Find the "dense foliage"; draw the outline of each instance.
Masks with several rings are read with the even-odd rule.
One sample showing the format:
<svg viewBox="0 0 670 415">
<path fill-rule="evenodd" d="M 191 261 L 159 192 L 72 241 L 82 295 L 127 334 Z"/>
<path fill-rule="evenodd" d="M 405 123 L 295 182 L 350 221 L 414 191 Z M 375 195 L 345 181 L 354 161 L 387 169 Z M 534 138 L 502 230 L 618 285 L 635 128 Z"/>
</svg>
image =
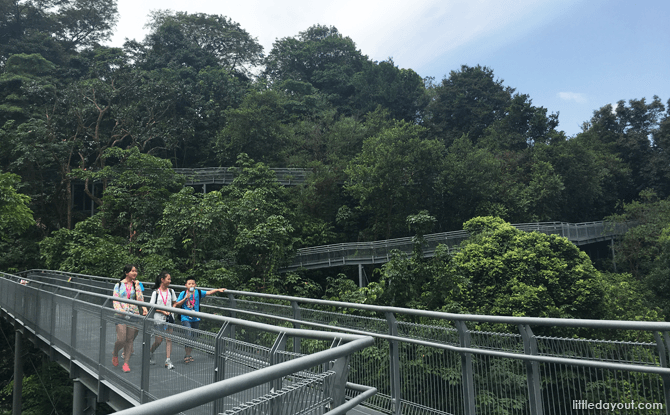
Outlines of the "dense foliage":
<svg viewBox="0 0 670 415">
<path fill-rule="evenodd" d="M 455 68 L 440 82 L 396 66 L 392 59 L 377 63 L 361 53 L 353 40 L 332 27 L 315 25 L 292 37 L 278 39 L 267 54 L 253 36 L 227 16 L 158 11 L 150 15 L 146 39 L 127 41 L 122 49 L 103 46 L 117 19 L 115 2 L 0 0 L 0 269 L 12 271 L 42 267 L 109 276 L 117 275 L 125 262 L 139 263 L 142 279 L 149 280 L 163 268 L 171 270 L 175 283 L 196 275 L 204 285 L 460 312 L 532 316 L 661 319 L 670 313 L 670 106 L 657 97 L 625 100 L 596 109 L 579 134 L 569 138 L 560 130 L 559 117 L 494 76 L 493 69 L 480 66 Z M 297 247 L 410 236 L 417 238 L 415 255 L 398 255 L 371 274 L 372 283 L 360 290 L 348 276 L 330 270 L 279 274 Z M 636 224 L 616 248 L 616 268 L 601 261 L 597 270 L 586 255 L 564 239 L 515 231 L 509 222 L 601 220 L 605 217 Z M 173 167 L 230 167 L 237 173 L 233 183 L 206 193 L 186 186 Z M 419 244 L 424 233 L 464 229 L 473 235 L 455 255 L 442 247 L 432 259 L 422 258 Z M 313 171 L 303 186 L 281 187 L 269 167 L 299 167 Z"/>
</svg>

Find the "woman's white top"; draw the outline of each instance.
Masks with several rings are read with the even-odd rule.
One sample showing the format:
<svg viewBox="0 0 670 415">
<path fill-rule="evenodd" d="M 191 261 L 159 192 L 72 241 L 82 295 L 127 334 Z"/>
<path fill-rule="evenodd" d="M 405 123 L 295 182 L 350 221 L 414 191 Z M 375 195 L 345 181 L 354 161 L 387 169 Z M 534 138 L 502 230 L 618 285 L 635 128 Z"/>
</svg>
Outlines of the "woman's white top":
<svg viewBox="0 0 670 415">
<path fill-rule="evenodd" d="M 164 306 L 172 307 L 173 302 L 177 301 L 176 295 L 173 289 L 170 289 L 166 292 L 160 290 L 160 288 L 153 291 L 150 303 L 159 305 Z M 165 322 L 167 316 L 158 312 L 154 312 L 154 320 Z"/>
</svg>

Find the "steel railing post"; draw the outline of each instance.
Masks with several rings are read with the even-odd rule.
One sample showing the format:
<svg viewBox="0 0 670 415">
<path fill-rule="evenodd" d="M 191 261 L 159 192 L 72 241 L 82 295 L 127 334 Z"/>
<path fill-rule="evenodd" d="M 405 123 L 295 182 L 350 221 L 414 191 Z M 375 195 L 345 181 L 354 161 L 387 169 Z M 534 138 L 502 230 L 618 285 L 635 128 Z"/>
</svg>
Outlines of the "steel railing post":
<svg viewBox="0 0 670 415">
<path fill-rule="evenodd" d="M 98 383 L 97 392 L 98 402 L 106 402 L 108 399 L 108 390 L 102 381 L 106 378 L 106 370 L 103 362 L 105 358 L 105 352 L 107 328 L 107 322 L 104 318 L 104 311 L 107 307 L 109 303 L 109 299 L 106 298 L 100 309 L 100 332 L 99 337 L 100 341 L 99 346 L 99 360 L 98 364 L 99 368 L 98 373 Z M 108 354 L 106 358 L 110 358 Z"/>
<path fill-rule="evenodd" d="M 23 353 L 22 344 L 22 332 L 19 327 L 18 323 L 15 319 L 15 326 L 14 371 L 13 398 L 13 404 L 12 406 L 13 410 L 12 415 L 21 415 L 21 398 L 22 392 L 23 370 L 23 361 L 22 357 Z"/>
<path fill-rule="evenodd" d="M 287 337 L 285 333 L 281 332 L 277 337 L 270 351 L 270 365 L 275 365 L 281 362 L 279 355 L 279 352 L 285 351 Z M 270 382 L 271 387 L 270 394 L 277 392 L 283 388 L 283 378 L 280 377 Z M 281 402 L 277 399 L 273 399 L 271 403 L 271 408 L 270 413 L 274 415 L 281 413 Z"/>
<path fill-rule="evenodd" d="M 659 354 L 659 362 L 662 367 L 669 367 L 668 356 L 668 347 L 670 347 L 670 337 L 667 332 L 663 332 L 662 335 L 658 332 L 654 332 L 654 336 L 656 341 L 658 354 Z M 661 375 L 665 402 L 665 411 L 666 415 L 670 415 L 670 376 L 666 375 Z M 665 342 L 662 340 L 665 339 Z"/>
<path fill-rule="evenodd" d="M 397 340 L 389 340 L 389 360 L 390 390 L 392 406 L 393 406 L 392 412 L 397 415 L 401 414 L 401 397 L 400 374 L 400 359 L 399 344 Z M 392 312 L 386 312 L 385 314 L 389 328 L 389 334 L 394 337 L 398 336 L 398 327 L 396 318 Z"/>
<path fill-rule="evenodd" d="M 541 387 L 541 380 L 540 376 L 539 363 L 535 361 L 526 361 L 525 365 L 526 367 L 530 414 L 535 415 L 543 415 L 543 407 Z M 523 341 L 525 355 L 538 355 L 537 340 L 532 331 L 529 325 L 518 325 Z"/>
<path fill-rule="evenodd" d="M 70 345 L 70 350 L 68 350 L 70 357 L 69 370 L 71 379 L 77 378 L 78 376 L 77 372 L 78 368 L 74 362 L 77 358 L 78 351 L 77 350 L 76 345 L 78 317 L 78 311 L 76 307 L 76 303 L 80 293 L 78 291 L 72 300 L 72 312 Z"/>
<path fill-rule="evenodd" d="M 149 391 L 150 369 L 150 362 L 151 332 L 153 328 L 153 320 L 153 315 L 156 307 L 152 306 L 142 320 L 142 341 L 141 364 L 140 396 L 140 402 L 145 404 L 148 400 L 148 396 L 145 393 Z M 152 316 L 150 320 L 149 316 Z"/>
<path fill-rule="evenodd" d="M 229 322 L 225 322 L 217 334 L 215 338 L 214 363 L 215 363 L 214 374 L 214 382 L 218 382 L 225 379 L 225 367 L 226 363 L 225 354 L 225 343 L 223 339 L 230 336 L 232 326 Z M 213 415 L 216 415 L 224 412 L 224 398 L 214 400 L 213 409 Z"/>
<path fill-rule="evenodd" d="M 301 309 L 296 301 L 291 301 L 291 304 L 293 312 L 293 320 L 301 320 Z M 295 353 L 300 354 L 301 352 L 301 338 L 293 336 L 293 348 Z M 293 325 L 294 328 L 299 329 L 301 328 L 301 324 L 294 322 Z"/>
<path fill-rule="evenodd" d="M 462 379 L 462 388 L 464 411 L 464 415 L 475 415 L 474 374 L 473 369 L 472 354 L 470 353 L 461 353 Z M 471 344 L 471 337 L 470 332 L 464 321 L 456 320 L 454 323 L 459 335 L 459 345 L 464 348 L 469 348 Z"/>
<path fill-rule="evenodd" d="M 233 294 L 229 293 L 228 296 L 230 303 L 230 307 L 234 309 L 237 308 L 237 305 L 235 297 Z M 235 329 L 235 325 L 233 323 L 230 328 L 230 338 L 235 339 L 236 337 Z M 237 317 L 235 310 L 230 312 L 230 317 L 235 318 Z"/>
<path fill-rule="evenodd" d="M 331 395 L 333 400 L 332 407 L 336 408 L 345 403 L 346 395 L 346 386 L 349 370 L 350 355 L 337 358 L 332 364 L 330 370 L 334 371 L 335 375 L 333 376 Z M 337 346 L 341 345 L 338 341 Z"/>
<path fill-rule="evenodd" d="M 49 339 L 50 345 L 53 346 L 54 342 L 55 336 L 58 307 L 56 301 L 56 296 L 58 289 L 57 287 L 53 293 L 51 300 L 52 301 L 51 306 L 50 320 Z M 55 360 L 55 351 L 54 347 L 50 347 L 50 351 L 49 356 L 52 361 Z"/>
</svg>

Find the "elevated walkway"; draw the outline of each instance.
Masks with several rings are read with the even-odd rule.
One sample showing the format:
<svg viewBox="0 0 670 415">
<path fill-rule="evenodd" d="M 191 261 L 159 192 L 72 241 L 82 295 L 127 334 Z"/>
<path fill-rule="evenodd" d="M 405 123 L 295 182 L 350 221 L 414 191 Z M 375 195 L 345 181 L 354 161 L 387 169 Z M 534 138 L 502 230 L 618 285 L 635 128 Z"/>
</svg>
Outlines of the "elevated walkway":
<svg viewBox="0 0 670 415">
<path fill-rule="evenodd" d="M 175 168 L 174 171 L 186 177 L 186 185 L 205 185 L 212 184 L 227 185 L 231 184 L 237 175 L 236 169 L 228 167 L 210 167 L 206 168 Z M 308 175 L 312 174 L 311 169 L 293 168 L 270 168 L 275 174 L 279 183 L 285 186 L 293 186 L 302 184 L 305 182 Z"/>
<path fill-rule="evenodd" d="M 282 327 L 210 314 L 179 311 L 203 319 L 200 330 L 187 329 L 179 325 L 155 324 L 152 315 L 155 309 L 144 303 L 109 296 L 113 281 L 91 278 L 83 282 L 75 275 L 68 277 L 69 282 L 57 273 L 31 272 L 21 278 L 3 273 L 0 279 L 0 309 L 3 317 L 15 324 L 18 338 L 25 335 L 68 371 L 78 384 L 96 395 L 98 402 L 105 402 L 126 414 L 201 414 L 238 413 L 245 411 L 284 413 L 323 413 L 327 409 L 349 410 L 374 393 L 373 389 L 347 383 L 348 358 L 351 354 L 372 345 L 373 339 L 365 336 Z M 130 372 L 126 373 L 112 364 L 112 351 L 116 338 L 116 328 L 122 326 L 136 330 L 135 350 L 129 358 Z M 152 337 L 157 335 L 172 340 L 175 370 L 166 370 L 161 363 L 166 359 L 164 345 L 156 353 L 157 366 L 150 365 L 149 353 Z M 115 311 L 112 307 L 113 300 L 149 307 L 150 311 L 147 317 Z M 308 354 L 287 350 L 287 345 L 298 347 L 302 339 L 310 339 L 314 345 Z M 194 362 L 189 364 L 180 361 L 184 346 L 193 347 Z M 345 402 L 346 389 L 358 396 Z M 75 407 L 81 407 L 82 396 L 74 396 Z M 237 335 L 236 329 L 244 332 L 243 340 Z M 17 346 L 16 357 L 20 360 L 21 350 Z M 75 395 L 84 389 L 76 386 Z M 159 307 L 164 310 L 177 311 L 166 307 Z"/>
<path fill-rule="evenodd" d="M 411 237 L 367 242 L 357 242 L 326 245 L 298 249 L 292 263 L 280 271 L 285 272 L 300 269 L 314 269 L 350 265 L 382 264 L 389 261 L 394 250 L 398 250 L 407 254 L 412 253 L 414 245 Z M 548 222 L 512 224 L 518 229 L 528 232 L 538 232 L 565 237 L 577 246 L 610 240 L 625 233 L 628 228 L 628 224 L 612 223 L 599 221 L 579 223 Z M 433 257 L 438 244 L 446 245 L 451 250 L 457 249 L 459 244 L 468 238 L 469 234 L 463 230 L 424 235 L 423 253 L 427 257 Z"/>
<path fill-rule="evenodd" d="M 582 413 L 583 405 L 601 403 L 601 412 L 669 414 L 670 390 L 670 323 L 465 315 L 227 290 L 227 296 L 209 298 L 203 305 L 203 319 L 228 322 L 215 333 L 204 329 L 194 340 L 185 333 L 172 335 L 177 349 L 189 342 L 200 350 L 195 366 L 181 367 L 172 372 L 149 366 L 139 346 L 131 367 L 143 368 L 133 379 L 107 363 L 115 312 L 97 304 L 102 298 L 97 291 L 109 292 L 114 279 L 36 269 L 21 275 L 29 283 L 21 286 L 17 277 L 4 274 L 0 281 L 0 304 L 3 316 L 13 321 L 48 352 L 61 356 L 59 361 L 98 392 L 98 399 L 135 405 L 147 402 L 124 413 L 166 414 L 171 413 L 221 413 L 211 406 L 225 404 L 213 398 L 208 407 L 187 409 L 175 406 L 219 386 L 228 393 L 234 390 L 241 401 L 260 395 L 248 408 L 239 405 L 225 413 L 253 413 L 344 413 L 352 407 L 320 405 L 317 391 L 327 390 L 339 373 L 347 372 L 347 404 L 358 404 L 362 395 L 367 399 L 354 411 L 375 411 L 387 414 L 458 415 L 509 413 L 534 415 Z M 144 322 L 138 325 L 144 354 L 153 330 Z M 251 380 L 265 375 L 274 367 L 284 370 L 279 386 L 279 377 Z M 323 378 L 300 390 L 300 379 L 318 379 Z M 96 344 L 93 339 L 98 332 L 105 337 Z M 213 382 L 223 369 L 225 380 Z M 284 365 L 305 362 L 301 369 Z M 210 383 L 199 388 L 198 379 Z M 322 353 L 334 353 L 325 360 Z M 360 349 L 352 346 L 361 340 Z M 369 395 L 372 386 L 378 393 Z"/>
</svg>

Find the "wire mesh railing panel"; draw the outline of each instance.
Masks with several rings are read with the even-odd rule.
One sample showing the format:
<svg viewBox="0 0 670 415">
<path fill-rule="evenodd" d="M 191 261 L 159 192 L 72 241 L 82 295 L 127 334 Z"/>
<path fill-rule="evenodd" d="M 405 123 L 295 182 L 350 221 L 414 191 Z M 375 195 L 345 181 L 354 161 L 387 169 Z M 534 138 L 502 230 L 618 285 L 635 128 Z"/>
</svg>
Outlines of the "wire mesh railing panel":
<svg viewBox="0 0 670 415">
<path fill-rule="evenodd" d="M 492 350 L 497 350 L 516 353 L 523 353 L 524 351 L 522 338 L 519 334 L 476 331 L 470 332 L 471 340 L 471 347 Z"/>
<path fill-rule="evenodd" d="M 270 365 L 270 349 L 268 348 L 230 338 L 222 338 L 223 348 L 223 356 L 225 360 L 224 378 L 230 378 L 254 371 L 266 367 Z"/>
<path fill-rule="evenodd" d="M 653 374 L 554 364 L 541 364 L 540 368 L 543 381 L 542 390 L 545 412 L 549 415 L 570 413 L 591 414 L 611 413 L 615 409 L 617 414 L 666 414 L 666 410 L 662 408 L 641 410 L 634 405 L 651 403 L 665 405 L 661 376 Z M 587 402 L 593 404 L 600 403 L 600 407 L 587 408 L 579 405 Z"/>
<path fill-rule="evenodd" d="M 479 355 L 473 357 L 473 373 L 476 414 L 504 415 L 515 414 L 529 414 L 527 375 L 525 364 L 518 360 Z"/>
<path fill-rule="evenodd" d="M 235 306 L 236 310 L 253 312 L 289 318 L 293 317 L 293 311 L 292 307 L 288 305 L 266 302 L 249 301 L 237 299 Z M 214 297 L 207 300 L 207 305 L 215 305 L 225 307 L 230 306 L 230 302 L 227 298 L 219 297 Z"/>
<path fill-rule="evenodd" d="M 458 331 L 452 327 L 444 325 L 440 326 L 436 325 L 419 324 L 406 322 L 397 322 L 398 331 L 398 335 L 413 339 L 417 339 L 437 342 L 457 346 L 459 343 L 459 338 Z M 448 321 L 447 324 L 451 324 Z"/>
<path fill-rule="evenodd" d="M 120 389 L 130 396 L 140 401 L 140 394 L 142 357 L 141 340 L 144 336 L 142 316 L 119 312 L 111 308 L 105 308 L 99 311 L 105 330 L 105 341 L 102 345 L 102 354 L 98 360 L 104 369 L 104 377 L 114 383 L 115 387 Z M 118 365 L 114 366 L 112 360 L 116 343 L 120 346 L 117 351 Z M 127 360 L 131 372 L 123 372 L 123 366 L 125 359 L 125 353 L 129 353 Z M 121 347 L 126 336 L 132 337 L 129 349 Z"/>
<path fill-rule="evenodd" d="M 58 341 L 61 347 L 71 346 L 72 315 L 72 306 L 73 300 L 58 296 L 54 297 L 53 317 L 55 321 L 54 328 L 53 338 Z"/>
<path fill-rule="evenodd" d="M 382 339 L 375 339 L 374 345 L 354 354 L 350 357 L 348 378 L 350 382 L 363 385 L 374 385 L 378 390 L 377 394 L 366 401 L 366 405 L 377 410 L 388 413 L 390 412 L 392 407 L 390 385 L 390 381 L 391 377 L 389 367 L 389 345 L 387 341 Z M 348 391 L 348 396 L 352 397 L 356 395 L 352 391 Z"/>
<path fill-rule="evenodd" d="M 330 326 L 354 329 L 373 333 L 388 334 L 389 328 L 387 320 L 372 317 L 360 316 L 353 314 L 344 314 L 336 312 L 325 311 L 309 308 L 303 308 L 301 311 L 301 320 Z"/>
<path fill-rule="evenodd" d="M 53 296 L 45 293 L 41 292 L 39 298 L 39 310 L 36 331 L 36 333 L 43 336 L 48 338 L 51 334 L 51 320 L 53 316 L 51 312 L 53 303 Z"/>
<path fill-rule="evenodd" d="M 428 413 L 425 409 L 430 408 L 437 413 L 444 413 L 461 414 L 463 409 L 462 376 L 461 356 L 456 353 L 431 347 L 409 343 L 401 343 L 400 352 L 400 378 L 403 413 L 410 409 L 416 413 Z"/>
<path fill-rule="evenodd" d="M 330 371 L 300 381 L 254 399 L 228 408 L 222 413 L 225 415 L 250 414 L 262 414 L 293 415 L 297 414 L 312 415 L 321 415 L 327 412 L 332 401 L 328 392 L 330 377 L 334 376 L 334 372 Z"/>
<path fill-rule="evenodd" d="M 100 359 L 100 352 L 99 348 L 100 340 L 100 308 L 81 301 L 74 301 L 74 309 L 77 314 L 76 319 L 77 324 L 73 326 L 75 343 L 73 353 L 77 358 L 85 363 L 90 368 L 96 370 Z"/>
<path fill-rule="evenodd" d="M 664 403 L 663 382 L 660 375 L 616 370 L 609 370 L 553 364 L 543 364 L 543 395 L 548 407 L 548 412 L 557 414 L 576 409 L 574 405 L 579 402 L 604 402 L 624 405 L 633 402 L 644 403 L 649 402 Z M 640 365 L 659 366 L 660 362 L 656 344 L 650 343 L 537 337 L 539 353 L 546 356 L 569 357 L 587 360 Z M 631 413 L 636 413 L 631 406 Z"/>
</svg>

